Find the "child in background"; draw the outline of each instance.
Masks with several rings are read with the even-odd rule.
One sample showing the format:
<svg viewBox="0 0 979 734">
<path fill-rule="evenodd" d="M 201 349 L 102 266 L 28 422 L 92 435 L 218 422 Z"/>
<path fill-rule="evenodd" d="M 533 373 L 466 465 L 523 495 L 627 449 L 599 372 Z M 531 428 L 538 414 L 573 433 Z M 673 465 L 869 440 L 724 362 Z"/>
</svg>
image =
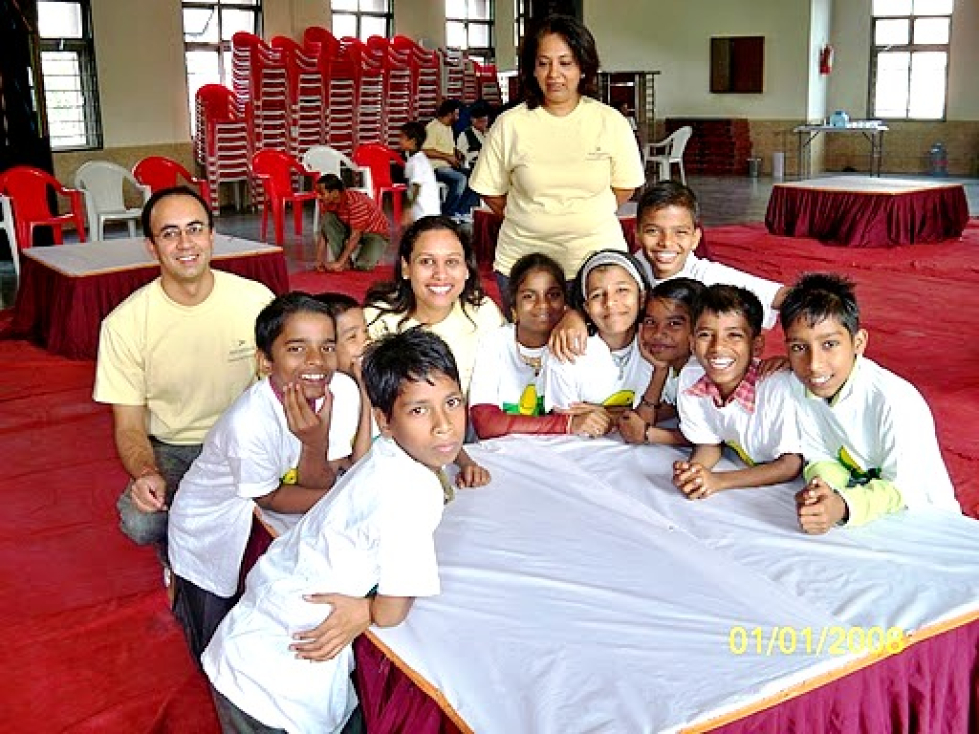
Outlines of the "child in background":
<svg viewBox="0 0 979 734">
<path fill-rule="evenodd" d="M 275 540 L 248 575 L 243 598 L 222 623 L 203 656 L 204 669 L 217 693 L 215 697 L 223 731 L 340 732 L 356 707 L 357 699 L 350 677 L 354 662 L 350 644 L 332 659 L 313 662 L 291 650 L 294 631 L 316 625 L 324 615 L 323 606 L 311 602 L 308 595 L 324 587 L 361 598 L 376 588 L 376 595 L 367 600 L 370 622 L 382 628 L 402 623 L 415 597 L 436 595 L 440 589 L 433 534 L 442 517 L 446 483 L 443 467 L 455 459 L 465 435 L 466 407 L 452 353 L 440 338 L 421 329 L 412 329 L 373 343 L 364 356 L 364 379 L 382 435 L 369 452 L 320 503 L 310 510 L 293 530 Z"/>
<path fill-rule="evenodd" d="M 543 355 L 550 332 L 566 310 L 566 283 L 562 267 L 548 256 L 536 253 L 523 256 L 513 266 L 509 280 L 509 301 L 513 306 L 513 323 L 499 327 L 480 342 L 469 395 L 471 421 L 479 438 L 488 439 L 512 433 L 545 434 L 579 433 L 589 427 L 596 431 L 601 426 L 602 412 L 594 409 L 571 414 L 545 414 L 541 375 Z"/>
<path fill-rule="evenodd" d="M 653 366 L 652 379 L 635 410 L 627 410 L 620 416 L 618 426 L 620 434 L 627 443 L 688 445 L 679 429 L 660 427 L 659 423 L 676 417 L 677 390 L 680 372 L 692 360 L 690 348 L 695 302 L 706 287 L 699 281 L 678 277 L 660 283 L 651 290 L 645 309 L 645 316 L 640 326 L 640 348 L 643 355 Z"/>
<path fill-rule="evenodd" d="M 202 452 L 183 479 L 171 509 L 168 534 L 175 589 L 174 612 L 183 625 L 194 657 L 198 659 L 220 621 L 237 600 L 241 562 L 251 529 L 254 506 L 297 517 L 309 509 L 332 488 L 338 472 L 359 457 L 351 446 L 361 412 L 359 392 L 352 379 L 336 372 L 336 338 L 334 322 L 325 306 L 304 292 L 293 292 L 276 298 L 257 316 L 255 332 L 259 370 L 266 376 L 246 391 L 222 416 L 207 435 Z"/>
<path fill-rule="evenodd" d="M 354 453 L 358 456 L 363 456 L 369 449 L 372 437 L 377 435 L 376 426 L 373 422 L 370 403 L 363 382 L 361 368 L 362 356 L 369 341 L 363 309 L 356 299 L 344 293 L 324 292 L 314 297 L 325 305 L 333 318 L 336 326 L 336 341 L 337 369 L 355 381 L 361 393 L 361 417 L 354 443 Z"/>
<path fill-rule="evenodd" d="M 586 354 L 573 363 L 557 361 L 550 353 L 545 355 L 543 373 L 545 407 L 550 411 L 571 412 L 597 408 L 601 410 L 602 422 L 596 429 L 587 426 L 581 433 L 592 437 L 605 434 L 614 428 L 619 414 L 638 403 L 652 376 L 652 366 L 641 356 L 637 333 L 648 289 L 635 258 L 627 253 L 615 250 L 601 250 L 589 256 L 580 269 L 571 288 L 572 303 L 583 310 L 596 333 L 588 338 Z"/>
<path fill-rule="evenodd" d="M 431 162 L 422 150 L 426 135 L 425 127 L 420 122 L 407 122 L 400 128 L 399 145 L 407 157 L 405 176 L 408 183 L 408 199 L 410 206 L 404 213 L 402 225 L 407 226 L 425 216 L 437 216 L 442 212 L 438 184 Z"/>
<path fill-rule="evenodd" d="M 699 221 L 699 204 L 693 191 L 681 183 L 671 180 L 659 182 L 645 190 L 637 205 L 636 223 L 637 258 L 649 283 L 653 286 L 673 277 L 684 277 L 701 282 L 705 285 L 730 284 L 748 289 L 758 297 L 764 308 L 763 327 L 767 329 L 775 325 L 777 310 L 787 290 L 783 285 L 709 260 L 697 258 L 693 253 L 700 241 L 703 233 Z M 562 360 L 572 360 L 582 353 L 585 336 L 584 326 L 580 318 L 570 315 L 554 331 L 548 347 Z"/>
<path fill-rule="evenodd" d="M 439 216 L 422 218 L 408 227 L 402 235 L 393 281 L 373 286 L 366 295 L 364 313 L 370 338 L 375 339 L 420 325 L 442 337 L 453 351 L 464 392 L 468 394 L 478 343 L 481 337 L 503 324 L 503 317 L 495 303 L 484 293 L 469 240 L 451 219 Z M 460 472 L 456 480 L 460 487 L 481 486 L 489 481 L 489 472 L 472 461 L 464 451 L 459 456 Z"/>
<path fill-rule="evenodd" d="M 684 368 L 680 376 L 677 403 L 681 432 L 694 447 L 689 460 L 675 462 L 673 482 L 689 499 L 703 499 L 721 490 L 769 485 L 792 480 L 800 474 L 802 461 L 790 375 L 783 371 L 760 380 L 758 355 L 764 346 L 762 331 L 763 308 L 757 297 L 748 289 L 727 285 L 713 285 L 706 288 L 697 301 L 694 319 L 692 350 L 697 362 Z M 712 470 L 720 459 L 725 444 L 734 450 L 747 468 L 719 472 Z"/>
<path fill-rule="evenodd" d="M 914 386 L 863 356 L 868 336 L 860 326 L 859 309 L 851 281 L 831 274 L 806 274 L 791 288 L 780 309 L 790 365 L 797 380 L 792 388 L 798 413 L 808 485 L 796 496 L 800 526 L 806 533 L 823 534 L 835 526 L 860 526 L 885 514 L 931 506 L 952 512 L 961 512 L 940 451 L 930 408 Z"/>
</svg>

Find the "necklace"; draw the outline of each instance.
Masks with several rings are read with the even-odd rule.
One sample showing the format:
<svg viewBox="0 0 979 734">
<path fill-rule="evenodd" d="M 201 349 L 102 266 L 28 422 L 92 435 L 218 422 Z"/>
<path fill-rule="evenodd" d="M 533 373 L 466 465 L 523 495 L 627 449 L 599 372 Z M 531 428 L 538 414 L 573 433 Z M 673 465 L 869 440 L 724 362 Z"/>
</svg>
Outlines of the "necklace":
<svg viewBox="0 0 979 734">
<path fill-rule="evenodd" d="M 538 376 L 542 367 L 542 359 L 544 347 L 533 348 L 525 347 L 517 340 L 517 352 L 520 359 L 523 363 L 532 369 L 535 377 Z"/>
<path fill-rule="evenodd" d="M 618 379 L 621 383 L 624 377 L 631 353 L 631 349 L 627 347 L 623 349 L 615 351 L 610 351 L 611 356 L 614 364 L 618 370 Z"/>
</svg>

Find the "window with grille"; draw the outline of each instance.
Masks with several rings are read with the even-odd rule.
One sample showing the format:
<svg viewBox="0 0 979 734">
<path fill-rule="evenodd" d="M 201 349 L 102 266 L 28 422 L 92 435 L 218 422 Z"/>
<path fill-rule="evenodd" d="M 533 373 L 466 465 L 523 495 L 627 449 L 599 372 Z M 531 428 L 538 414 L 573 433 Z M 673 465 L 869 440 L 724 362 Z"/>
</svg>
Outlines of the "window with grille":
<svg viewBox="0 0 979 734">
<path fill-rule="evenodd" d="M 446 16 L 446 46 L 454 48 L 459 48 L 467 51 L 469 57 L 483 63 L 491 63 L 495 58 L 494 15 L 494 0 L 445 0 Z"/>
<path fill-rule="evenodd" d="M 949 45 L 954 0 L 872 0 L 872 59 L 870 101 L 872 116 L 877 118 L 931 120 L 944 119 L 946 110 Z"/>
<path fill-rule="evenodd" d="M 332 34 L 338 38 L 349 36 L 365 41 L 373 35 L 389 38 L 393 35 L 393 0 L 331 0 L 332 22 Z"/>
<path fill-rule="evenodd" d="M 102 136 L 90 6 L 90 0 L 40 0 L 37 4 L 42 77 L 48 128 L 52 150 L 90 149 L 102 147 Z"/>
<path fill-rule="evenodd" d="M 261 31 L 262 9 L 261 0 L 216 0 L 209 2 L 183 0 L 182 6 L 185 53 L 192 133 L 195 122 L 194 106 L 197 89 L 207 84 L 220 84 L 232 88 L 232 36 L 239 31 L 259 35 Z"/>
</svg>

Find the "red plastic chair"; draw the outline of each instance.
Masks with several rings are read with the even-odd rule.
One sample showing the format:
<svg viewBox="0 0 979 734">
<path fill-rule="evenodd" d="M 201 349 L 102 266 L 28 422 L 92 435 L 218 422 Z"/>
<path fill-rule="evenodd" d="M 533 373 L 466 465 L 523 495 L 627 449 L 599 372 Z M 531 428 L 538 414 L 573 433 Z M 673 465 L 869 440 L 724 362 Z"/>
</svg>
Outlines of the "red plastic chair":
<svg viewBox="0 0 979 734">
<path fill-rule="evenodd" d="M 73 221 L 81 243 L 86 241 L 84 221 L 84 199 L 81 191 L 63 186 L 54 176 L 43 170 L 27 166 L 17 166 L 0 173 L 0 193 L 8 196 L 11 200 L 19 247 L 23 250 L 32 246 L 34 227 L 51 227 L 55 244 L 63 244 L 63 225 Z M 68 198 L 71 212 L 61 215 L 53 214 L 49 207 L 48 193 L 52 189 L 60 196 Z"/>
<path fill-rule="evenodd" d="M 192 176 L 189 171 L 177 162 L 162 156 L 149 156 L 139 161 L 133 168 L 133 174 L 140 183 L 150 187 L 151 193 L 166 188 L 171 188 L 179 185 L 182 180 L 198 188 L 204 200 L 210 202 L 210 190 L 206 180 Z"/>
<path fill-rule="evenodd" d="M 262 215 L 262 238 L 266 237 L 268 213 L 271 208 L 275 228 L 276 244 L 281 246 L 284 235 L 284 208 L 287 203 L 291 204 L 293 209 L 295 235 L 302 235 L 302 206 L 304 202 L 315 201 L 316 196 L 314 191 L 295 191 L 293 187 L 293 173 L 297 173 L 301 176 L 312 178 L 316 175 L 305 170 L 295 158 L 279 150 L 267 149 L 256 153 L 252 160 L 252 172 L 260 181 L 264 191 Z"/>
<path fill-rule="evenodd" d="M 374 198 L 379 206 L 383 206 L 383 197 L 385 193 L 391 193 L 392 209 L 395 227 L 401 225 L 402 199 L 407 192 L 406 184 L 392 182 L 390 164 L 393 162 L 403 167 L 404 163 L 398 155 L 384 145 L 376 144 L 365 144 L 357 147 L 353 155 L 353 160 L 357 165 L 366 167 L 370 170 Z"/>
</svg>

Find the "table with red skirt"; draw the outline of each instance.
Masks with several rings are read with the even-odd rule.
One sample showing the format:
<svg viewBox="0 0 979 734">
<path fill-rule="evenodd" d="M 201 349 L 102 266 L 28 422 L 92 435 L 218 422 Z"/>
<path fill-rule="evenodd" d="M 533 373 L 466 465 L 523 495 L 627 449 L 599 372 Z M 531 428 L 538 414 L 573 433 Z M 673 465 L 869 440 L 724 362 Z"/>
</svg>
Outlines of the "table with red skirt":
<svg viewBox="0 0 979 734">
<path fill-rule="evenodd" d="M 492 472 L 489 486 L 457 493 L 435 535 L 443 593 L 416 601 L 406 621 L 396 628 L 373 629 L 355 642 L 357 686 L 368 730 L 375 734 L 471 732 L 718 731 L 728 734 L 780 734 L 790 731 L 870 733 L 922 731 L 973 734 L 979 721 L 979 580 L 974 560 L 979 549 L 979 521 L 950 512 L 924 509 L 889 516 L 862 527 L 808 537 L 796 524 L 794 494 L 800 483 L 725 492 L 701 501 L 689 501 L 670 484 L 672 461 L 682 454 L 669 446 L 628 446 L 616 439 L 513 436 L 469 447 L 472 458 Z M 736 468 L 726 457 L 718 469 Z"/>
<path fill-rule="evenodd" d="M 962 184 L 926 179 L 887 179 L 856 176 L 837 176 L 776 184 L 772 190 L 765 218 L 766 227 L 773 234 L 817 239 L 827 244 L 851 247 L 888 247 L 939 242 L 960 237 L 969 219 L 968 201 Z"/>
<path fill-rule="evenodd" d="M 21 275 L 13 319 L 5 336 L 29 339 L 47 348 L 50 352 L 73 359 L 96 359 L 100 326 L 102 319 L 134 291 L 158 277 L 160 266 L 147 252 L 144 240 L 127 238 L 57 246 L 29 248 L 22 251 Z M 212 267 L 264 283 L 277 295 L 289 291 L 288 275 L 282 248 L 215 233 Z"/>
</svg>

